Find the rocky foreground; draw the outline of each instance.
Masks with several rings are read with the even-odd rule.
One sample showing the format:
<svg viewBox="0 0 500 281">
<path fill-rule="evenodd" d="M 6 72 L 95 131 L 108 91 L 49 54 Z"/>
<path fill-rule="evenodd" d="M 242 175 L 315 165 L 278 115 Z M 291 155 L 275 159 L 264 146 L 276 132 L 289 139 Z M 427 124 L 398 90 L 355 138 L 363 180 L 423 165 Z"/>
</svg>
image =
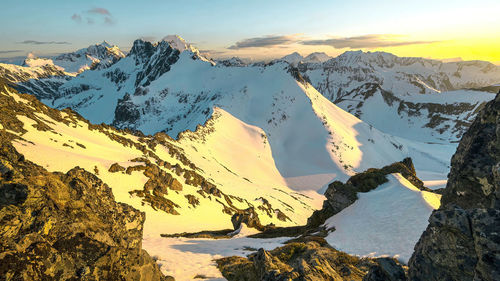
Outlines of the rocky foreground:
<svg viewBox="0 0 500 281">
<path fill-rule="evenodd" d="M 463 137 L 456 152 L 451 161 L 451 169 L 448 182 L 441 201 L 441 207 L 431 215 L 428 227 L 415 247 L 415 251 L 409 262 L 409 276 L 411 280 L 500 280 L 500 92 L 493 101 L 489 102 L 479 114 L 468 131 Z"/>
<path fill-rule="evenodd" d="M 27 160 L 11 146 L 12 134 L 0 130 L 0 280 L 173 280 L 173 278 L 163 276 L 157 264 L 147 252 L 141 249 L 142 239 L 142 229 L 145 218 L 145 214 L 129 206 L 115 201 L 111 189 L 94 175 L 78 167 L 74 168 L 66 173 L 51 173 Z"/>
</svg>

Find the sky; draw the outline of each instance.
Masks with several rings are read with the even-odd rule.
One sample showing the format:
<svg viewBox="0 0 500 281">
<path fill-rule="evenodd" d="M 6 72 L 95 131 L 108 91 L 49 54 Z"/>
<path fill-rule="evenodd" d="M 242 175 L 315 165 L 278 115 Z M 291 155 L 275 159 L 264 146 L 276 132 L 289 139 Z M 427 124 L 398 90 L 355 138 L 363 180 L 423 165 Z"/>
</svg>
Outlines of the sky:
<svg viewBox="0 0 500 281">
<path fill-rule="evenodd" d="M 412 1 L 390 0 L 368 1 L 353 0 L 349 1 L 325 0 L 310 1 L 280 0 L 231 0 L 193 0 L 189 1 L 153 0 L 131 1 L 99 0 L 52 0 L 48 1 L 30 0 L 3 0 L 0 12 L 0 57 L 11 57 L 24 56 L 31 51 L 40 57 L 73 51 L 105 40 L 111 44 L 115 44 L 125 51 L 129 50 L 134 40 L 140 38 L 156 41 L 170 34 L 178 34 L 202 51 L 207 52 L 214 58 L 237 56 L 256 60 L 276 58 L 296 51 L 304 56 L 314 52 L 324 52 L 334 57 L 348 50 L 385 51 L 401 56 L 407 56 L 454 60 L 486 60 L 500 65 L 500 0 L 452 1 L 428 0 Z"/>
</svg>

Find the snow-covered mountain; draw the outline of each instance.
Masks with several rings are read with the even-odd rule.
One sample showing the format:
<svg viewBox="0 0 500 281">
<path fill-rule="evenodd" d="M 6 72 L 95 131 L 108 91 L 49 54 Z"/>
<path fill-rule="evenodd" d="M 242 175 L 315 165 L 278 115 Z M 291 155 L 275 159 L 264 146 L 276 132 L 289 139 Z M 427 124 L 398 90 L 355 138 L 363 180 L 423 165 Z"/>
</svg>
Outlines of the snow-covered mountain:
<svg viewBox="0 0 500 281">
<path fill-rule="evenodd" d="M 296 65 L 301 62 L 304 58 L 304 57 L 297 52 L 294 52 L 290 54 L 285 56 L 278 60 L 279 61 L 283 61 L 291 64 L 292 65 Z"/>
<path fill-rule="evenodd" d="M 36 95 L 39 97 L 49 97 L 57 95 L 59 87 L 70 79 L 75 74 L 64 72 L 61 67 L 56 66 L 50 61 L 45 61 L 47 62 L 38 65 L 34 64 L 33 66 L 22 66 L 11 64 L 6 64 L 0 63 L 0 77 L 14 87 L 22 92 Z"/>
<path fill-rule="evenodd" d="M 332 57 L 323 52 L 314 52 L 305 57 L 302 61 L 305 63 L 321 63 L 329 60 L 333 58 Z"/>
<path fill-rule="evenodd" d="M 389 53 L 352 51 L 322 63 L 303 62 L 298 65 L 300 72 L 317 90 L 334 103 L 384 132 L 402 137 L 431 142 L 438 141 L 442 142 L 457 141 L 473 119 L 480 106 L 494 98 L 493 94 L 477 91 L 473 89 L 485 91 L 484 87 L 496 84 L 500 81 L 500 67 L 487 62 L 479 61 L 454 62 L 444 63 L 440 61 L 420 58 L 398 57 Z"/>
<path fill-rule="evenodd" d="M 195 135 L 203 141 L 204 137 L 212 132 L 225 132 L 228 139 L 240 139 L 240 134 L 224 129 L 233 127 L 224 123 L 232 120 L 255 127 L 260 133 L 260 141 L 270 145 L 273 163 L 268 165 L 275 166 L 291 188 L 317 190 L 335 178 L 344 180 L 354 173 L 372 167 L 382 166 L 409 156 L 417 157 L 416 164 L 420 167 L 439 167 L 440 172 L 446 173 L 446 164 L 453 148 L 445 148 L 444 158 L 416 152 L 424 149 L 406 140 L 392 137 L 379 131 L 329 102 L 313 87 L 303 79 L 295 69 L 284 62 L 278 62 L 265 66 L 234 67 L 217 64 L 201 56 L 191 48 L 173 48 L 169 42 L 163 41 L 154 44 L 143 40 L 136 40 L 129 54 L 108 68 L 86 71 L 59 87 L 57 95 L 50 97 L 41 97 L 44 102 L 56 108 L 70 107 L 94 123 L 112 124 L 119 128 L 131 128 L 150 134 L 162 131 L 181 140 L 193 137 L 192 133 L 182 133 L 186 130 L 196 131 Z M 234 165 L 239 165 L 233 158 L 237 155 L 227 158 L 229 170 Z M 226 148 L 239 154 L 240 146 Z"/>
<path fill-rule="evenodd" d="M 81 49 L 71 53 L 67 53 L 48 58 L 39 58 L 30 53 L 22 65 L 25 66 L 35 66 L 50 65 L 52 64 L 60 68 L 66 72 L 77 74 L 89 69 L 100 69 L 105 68 L 112 64 L 121 58 L 125 57 L 124 53 L 115 45 L 110 45 L 105 41 L 99 44 L 92 45 L 86 48 Z"/>
<path fill-rule="evenodd" d="M 304 57 L 297 52 L 294 52 L 279 59 L 274 61 L 282 61 L 290 63 L 292 65 L 296 66 L 300 63 L 322 63 L 331 59 L 332 59 L 332 57 L 323 52 L 314 52 Z"/>
</svg>

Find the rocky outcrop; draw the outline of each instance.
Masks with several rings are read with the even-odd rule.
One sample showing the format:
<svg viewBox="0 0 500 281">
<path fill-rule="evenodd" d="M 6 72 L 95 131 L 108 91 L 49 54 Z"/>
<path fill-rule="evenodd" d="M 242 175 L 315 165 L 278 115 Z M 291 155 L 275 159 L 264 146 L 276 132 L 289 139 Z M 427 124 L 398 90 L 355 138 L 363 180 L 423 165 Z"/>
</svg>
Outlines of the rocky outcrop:
<svg viewBox="0 0 500 281">
<path fill-rule="evenodd" d="M 243 281 L 264 280 L 268 281 L 289 280 L 389 280 L 406 280 L 404 271 L 397 261 L 388 258 L 383 262 L 377 262 L 378 259 L 358 258 L 336 250 L 329 246 L 323 238 L 316 238 L 306 241 L 296 242 L 294 241 L 271 251 L 260 249 L 246 258 L 233 256 L 216 260 L 218 266 L 224 277 L 230 281 Z M 371 273 L 372 279 L 363 279 L 367 272 Z M 388 279 L 374 279 L 374 276 L 384 276 Z"/>
<path fill-rule="evenodd" d="M 409 277 L 414 280 L 500 280 L 500 150 L 500 94 L 480 112 L 468 131 L 464 135 L 452 160 L 448 183 L 442 197 L 440 209 L 434 211 L 429 220 L 429 226 L 423 234 L 415 247 L 415 251 L 409 262 Z"/>
<path fill-rule="evenodd" d="M 0 138 L 0 275 L 2 280 L 172 280 L 162 275 L 158 266 L 145 250 L 141 249 L 143 224 L 146 215 L 128 205 L 116 202 L 110 188 L 94 175 L 80 168 L 76 167 L 65 173 L 50 173 L 43 168 L 25 160 L 10 143 L 10 134 L 2 130 Z"/>
<path fill-rule="evenodd" d="M 241 224 L 245 224 L 249 227 L 257 229 L 262 231 L 264 228 L 259 219 L 258 215 L 255 211 L 254 208 L 249 208 L 245 210 L 243 210 L 238 212 L 232 216 L 231 221 L 235 230 L 240 228 Z"/>
<path fill-rule="evenodd" d="M 140 118 L 140 113 L 138 107 L 133 103 L 131 99 L 130 94 L 127 93 L 123 98 L 118 100 L 117 105 L 115 109 L 115 118 L 113 122 L 114 124 L 117 123 L 121 122 L 132 123 L 136 121 Z"/>
<path fill-rule="evenodd" d="M 364 276 L 363 281 L 402 281 L 407 280 L 406 274 L 402 266 L 393 258 L 384 257 L 382 258 L 378 258 L 374 259 L 374 264 L 370 268 L 368 273 Z"/>
<path fill-rule="evenodd" d="M 354 203 L 358 199 L 357 192 L 368 192 L 376 188 L 380 185 L 388 181 L 386 175 L 393 173 L 399 173 L 415 186 L 421 190 L 432 191 L 423 185 L 423 183 L 416 175 L 415 169 L 413 164 L 411 158 L 406 158 L 402 161 L 391 164 L 380 169 L 374 168 L 369 169 L 365 172 L 359 173 L 351 177 L 345 184 L 339 181 L 331 183 L 325 193 L 326 200 L 323 203 L 322 209 L 315 211 L 309 219 L 307 225 L 310 227 L 317 227 L 324 223 L 326 219 L 334 215 Z"/>
</svg>

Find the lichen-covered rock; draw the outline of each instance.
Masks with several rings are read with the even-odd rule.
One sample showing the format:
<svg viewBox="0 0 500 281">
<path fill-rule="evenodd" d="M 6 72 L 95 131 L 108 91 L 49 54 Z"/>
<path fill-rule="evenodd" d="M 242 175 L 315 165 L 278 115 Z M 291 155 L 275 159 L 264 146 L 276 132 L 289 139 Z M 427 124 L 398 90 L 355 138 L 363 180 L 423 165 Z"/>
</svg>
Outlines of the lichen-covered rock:
<svg viewBox="0 0 500 281">
<path fill-rule="evenodd" d="M 469 129 L 464 135 L 451 162 L 451 169 L 447 186 L 443 194 L 440 209 L 433 212 L 429 220 L 429 225 L 415 247 L 415 251 L 409 262 L 409 279 L 417 280 L 500 280 L 500 179 L 499 175 L 500 159 L 500 93 L 493 101 L 489 102 L 479 114 Z"/>
<path fill-rule="evenodd" d="M 229 257 L 216 260 L 218 266 L 224 277 L 230 281 L 240 281 L 267 280 L 269 281 L 288 280 L 362 280 L 369 268 L 379 265 L 372 260 L 367 258 L 361 259 L 336 250 L 328 246 L 326 242 L 322 243 L 315 241 L 305 241 L 303 242 L 292 242 L 271 251 L 260 249 L 255 253 L 251 254 L 248 258 L 238 257 Z M 394 276 L 394 272 L 404 272 L 399 264 L 395 262 L 394 267 L 389 270 Z M 386 279 L 389 280 L 400 280 L 398 279 Z"/>
<path fill-rule="evenodd" d="M 116 202 L 110 188 L 94 175 L 80 168 L 76 167 L 66 173 L 50 173 L 43 168 L 25 160 L 10 143 L 11 139 L 8 134 L 0 131 L 0 157 L 3 167 L 9 167 L 9 172 L 0 174 L 0 275 L 2 280 L 166 280 L 153 259 L 141 248 L 143 223 L 146 215 L 128 205 Z"/>
</svg>

